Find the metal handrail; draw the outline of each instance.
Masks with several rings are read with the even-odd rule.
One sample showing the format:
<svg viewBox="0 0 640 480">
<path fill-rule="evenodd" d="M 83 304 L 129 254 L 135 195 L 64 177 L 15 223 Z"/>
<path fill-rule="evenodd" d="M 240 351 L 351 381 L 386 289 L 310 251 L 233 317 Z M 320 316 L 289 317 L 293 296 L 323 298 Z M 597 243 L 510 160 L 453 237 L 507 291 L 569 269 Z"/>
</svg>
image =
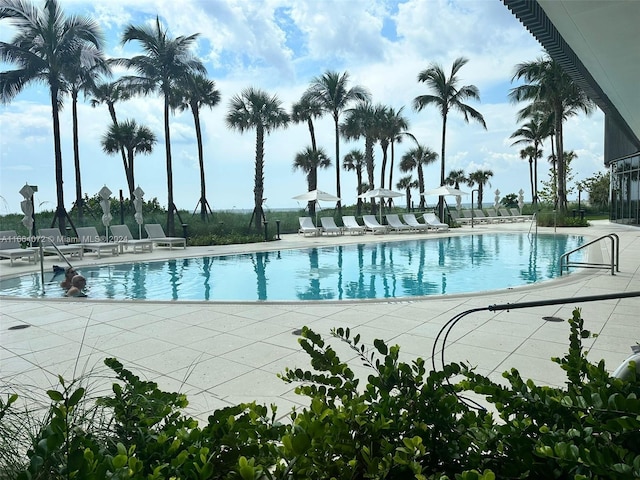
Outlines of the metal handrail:
<svg viewBox="0 0 640 480">
<path fill-rule="evenodd" d="M 560 260 L 560 276 L 566 268 L 568 272 L 569 267 L 573 267 L 611 269 L 611 275 L 615 275 L 615 271 L 619 271 L 619 237 L 614 232 L 597 238 L 572 250 L 561 255 Z M 570 262 L 569 257 L 571 254 L 583 249 L 593 244 L 606 239 L 611 239 L 611 259 L 609 264 L 603 263 L 581 262 Z"/>
<path fill-rule="evenodd" d="M 54 242 L 52 237 L 40 236 L 37 238 L 39 245 L 40 269 L 42 290 L 43 295 L 45 293 L 44 270 L 44 265 L 43 261 L 44 253 L 43 239 L 48 239 L 51 247 L 52 245 L 60 257 L 68 264 L 69 268 L 73 268 L 73 267 L 64 254 L 59 250 L 58 246 Z"/>
<path fill-rule="evenodd" d="M 532 215 L 529 229 L 528 234 L 529 235 L 531 234 L 531 230 L 534 225 L 536 226 L 536 236 L 537 234 L 537 212 L 534 212 Z"/>
</svg>

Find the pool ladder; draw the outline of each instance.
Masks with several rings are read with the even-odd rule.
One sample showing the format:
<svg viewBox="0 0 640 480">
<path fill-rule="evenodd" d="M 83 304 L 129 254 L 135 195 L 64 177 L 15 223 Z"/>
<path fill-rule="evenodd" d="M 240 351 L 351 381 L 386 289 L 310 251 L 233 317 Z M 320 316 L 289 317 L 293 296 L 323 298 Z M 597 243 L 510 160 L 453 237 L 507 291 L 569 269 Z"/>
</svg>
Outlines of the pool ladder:
<svg viewBox="0 0 640 480">
<path fill-rule="evenodd" d="M 560 274 L 561 276 L 566 268 L 567 272 L 570 267 L 594 268 L 607 269 L 611 269 L 611 275 L 615 275 L 615 271 L 619 272 L 619 238 L 617 234 L 611 233 L 597 238 L 570 251 L 563 254 L 560 258 Z M 608 239 L 611 241 L 610 263 L 574 262 L 570 261 L 570 255 L 587 247 L 595 243 Z"/>
</svg>

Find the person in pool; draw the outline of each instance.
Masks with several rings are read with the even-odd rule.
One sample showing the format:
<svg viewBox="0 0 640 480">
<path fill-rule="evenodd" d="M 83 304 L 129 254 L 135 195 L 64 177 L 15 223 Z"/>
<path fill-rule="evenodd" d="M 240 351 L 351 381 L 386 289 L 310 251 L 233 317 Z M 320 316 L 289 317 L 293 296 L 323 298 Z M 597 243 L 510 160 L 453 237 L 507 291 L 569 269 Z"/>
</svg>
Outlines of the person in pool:
<svg viewBox="0 0 640 480">
<path fill-rule="evenodd" d="M 86 295 L 83 291 L 86 286 L 86 278 L 79 274 L 76 274 L 71 280 L 71 286 L 66 293 L 66 297 L 86 297 Z"/>
<path fill-rule="evenodd" d="M 74 276 L 78 274 L 76 270 L 72 267 L 68 267 L 65 271 L 65 276 L 64 280 L 60 283 L 60 285 L 63 289 L 67 290 L 71 288 L 72 284 L 71 282 Z"/>
</svg>

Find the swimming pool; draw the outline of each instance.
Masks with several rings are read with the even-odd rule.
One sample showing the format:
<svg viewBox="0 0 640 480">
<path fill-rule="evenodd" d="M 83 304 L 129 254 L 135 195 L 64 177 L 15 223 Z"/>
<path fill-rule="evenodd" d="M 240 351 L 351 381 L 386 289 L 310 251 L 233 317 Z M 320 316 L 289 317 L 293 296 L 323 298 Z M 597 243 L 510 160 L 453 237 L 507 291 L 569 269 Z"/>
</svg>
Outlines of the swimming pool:
<svg viewBox="0 0 640 480">
<path fill-rule="evenodd" d="M 220 256 L 98 266 L 83 266 L 76 269 L 88 279 L 87 295 L 94 299 L 183 300 L 196 301 L 275 301 L 399 299 L 416 296 L 440 295 L 498 290 L 549 280 L 559 275 L 559 258 L 563 253 L 584 243 L 583 236 L 508 234 L 503 233 L 459 236 L 366 244 L 344 245 Z M 35 273 L 0 280 L 0 295 L 27 297 L 59 297 L 64 294 L 58 284 L 62 277 L 48 272 L 43 295 L 40 274 Z"/>
</svg>

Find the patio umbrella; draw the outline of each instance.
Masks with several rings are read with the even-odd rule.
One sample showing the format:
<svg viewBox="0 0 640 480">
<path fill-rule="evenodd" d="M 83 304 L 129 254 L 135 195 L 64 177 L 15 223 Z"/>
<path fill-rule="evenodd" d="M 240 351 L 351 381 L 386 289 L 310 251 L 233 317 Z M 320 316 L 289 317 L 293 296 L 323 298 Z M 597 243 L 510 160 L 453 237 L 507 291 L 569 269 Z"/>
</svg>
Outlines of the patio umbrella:
<svg viewBox="0 0 640 480">
<path fill-rule="evenodd" d="M 461 210 L 461 195 L 468 195 L 468 193 L 450 186 L 444 185 L 421 193 L 423 195 L 451 196 L 452 195 L 456 197 L 456 204 L 457 210 Z"/>
<path fill-rule="evenodd" d="M 34 190 L 26 183 L 19 192 L 23 196 L 25 200 L 21 201 L 21 209 L 25 216 L 21 219 L 23 225 L 27 228 L 30 234 L 32 233 L 33 223 L 33 198 Z"/>
<path fill-rule="evenodd" d="M 133 202 L 135 210 L 134 218 L 139 227 L 139 239 L 142 239 L 141 232 L 143 221 L 142 211 L 143 209 L 143 199 L 144 191 L 138 186 L 133 192 L 134 196 L 134 200 Z"/>
<path fill-rule="evenodd" d="M 109 237 L 108 232 L 108 228 L 111 221 L 113 217 L 110 212 L 110 200 L 111 190 L 105 185 L 98 193 L 101 199 L 100 203 L 103 213 L 102 218 L 102 222 L 105 227 L 105 235 L 108 240 Z"/>
<path fill-rule="evenodd" d="M 497 211 L 500 206 L 500 193 L 499 189 L 496 189 L 495 193 L 494 202 L 494 207 Z"/>
<path fill-rule="evenodd" d="M 370 190 L 360 195 L 359 194 L 359 198 L 366 199 L 376 198 L 380 199 L 385 198 L 392 198 L 401 197 L 405 195 L 402 193 L 387 189 L 383 188 L 378 188 L 376 189 Z M 382 223 L 382 202 L 381 200 L 380 205 L 380 223 Z"/>
<path fill-rule="evenodd" d="M 326 192 L 317 189 L 292 197 L 292 198 L 296 200 L 308 202 L 315 202 L 319 205 L 319 201 L 334 202 L 339 202 L 340 198 Z M 317 219 L 318 213 L 316 209 L 316 227 L 317 225 Z"/>
</svg>

